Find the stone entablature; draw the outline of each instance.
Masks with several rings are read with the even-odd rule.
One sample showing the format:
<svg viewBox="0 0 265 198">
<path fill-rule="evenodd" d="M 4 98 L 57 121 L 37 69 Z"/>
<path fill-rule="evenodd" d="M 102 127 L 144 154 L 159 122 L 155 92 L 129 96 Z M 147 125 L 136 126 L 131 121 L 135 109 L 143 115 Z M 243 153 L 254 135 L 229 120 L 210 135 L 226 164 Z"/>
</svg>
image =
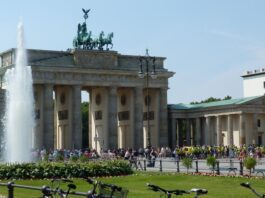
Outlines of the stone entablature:
<svg viewBox="0 0 265 198">
<path fill-rule="evenodd" d="M 28 50 L 28 64 L 32 66 L 33 80 L 34 84 L 50 83 L 63 84 L 81 84 L 87 86 L 94 86 L 95 84 L 103 86 L 113 85 L 131 87 L 144 85 L 142 84 L 145 83 L 144 79 L 139 79 L 138 75 L 139 67 L 139 56 L 121 55 L 114 51 L 104 51 L 82 50 L 74 50 L 65 52 L 59 51 L 37 50 Z M 164 69 L 163 62 L 166 59 L 161 57 L 156 57 L 156 70 L 158 74 L 158 78 L 154 80 L 150 79 L 149 86 L 155 88 L 163 87 L 168 88 L 168 78 L 172 77 L 174 73 Z M 6 63 L 0 69 L 0 74 L 3 74 L 8 67 L 14 64 L 12 57 L 15 56 L 15 49 L 11 49 L 11 50 L 1 54 L 0 55 L 1 56 L 5 57 Z"/>
<path fill-rule="evenodd" d="M 122 70 L 139 70 L 139 56 L 129 55 L 122 55 L 115 51 L 108 51 L 88 50 L 84 50 L 76 49 L 65 51 L 38 50 L 33 49 L 27 49 L 28 60 L 28 64 L 34 66 L 55 66 L 62 67 L 69 66 L 93 69 L 99 69 Z M 17 49 L 13 48 L 0 54 L 1 62 L 1 67 L 4 67 L 12 65 L 15 63 L 15 58 L 16 50 Z M 156 67 L 157 71 L 168 71 L 164 67 L 164 63 L 165 57 L 156 57 Z"/>
</svg>

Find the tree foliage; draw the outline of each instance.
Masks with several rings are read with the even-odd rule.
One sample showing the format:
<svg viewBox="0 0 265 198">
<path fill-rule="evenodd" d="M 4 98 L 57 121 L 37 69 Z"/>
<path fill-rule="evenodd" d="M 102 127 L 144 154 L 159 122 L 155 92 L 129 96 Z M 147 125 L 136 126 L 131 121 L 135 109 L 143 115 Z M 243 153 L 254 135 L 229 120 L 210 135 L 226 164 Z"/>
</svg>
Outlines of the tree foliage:
<svg viewBox="0 0 265 198">
<path fill-rule="evenodd" d="M 208 156 L 206 161 L 207 165 L 211 167 L 212 169 L 212 171 L 214 171 L 217 161 L 215 157 L 213 156 Z"/>
<path fill-rule="evenodd" d="M 82 143 L 83 147 L 88 147 L 88 137 L 89 121 L 88 123 L 89 117 L 89 103 L 87 102 L 82 102 L 81 106 L 82 116 L 82 131 L 83 139 L 82 137 L 83 142 Z"/>
<path fill-rule="evenodd" d="M 190 157 L 186 157 L 182 159 L 182 165 L 187 168 L 187 174 L 188 172 L 188 171 L 191 167 L 192 169 L 192 159 Z"/>
<path fill-rule="evenodd" d="M 209 97 L 208 99 L 200 101 L 200 102 L 196 101 L 189 103 L 192 104 L 198 104 L 212 102 L 220 101 L 224 100 L 228 100 L 232 99 L 232 97 L 228 95 L 222 99 L 220 98 Z"/>
<path fill-rule="evenodd" d="M 249 157 L 247 157 L 243 162 L 245 167 L 247 167 L 245 168 L 249 170 L 249 173 L 251 177 L 251 169 L 252 169 L 256 166 L 257 162 L 255 158 Z"/>
</svg>

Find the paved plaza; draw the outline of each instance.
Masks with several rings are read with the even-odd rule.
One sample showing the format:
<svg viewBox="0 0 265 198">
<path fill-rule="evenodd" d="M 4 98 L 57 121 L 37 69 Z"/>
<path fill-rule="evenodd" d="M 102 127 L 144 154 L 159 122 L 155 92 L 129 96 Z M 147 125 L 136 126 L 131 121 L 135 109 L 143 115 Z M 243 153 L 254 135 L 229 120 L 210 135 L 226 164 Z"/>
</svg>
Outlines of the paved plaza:
<svg viewBox="0 0 265 198">
<path fill-rule="evenodd" d="M 219 163 L 219 167 L 220 175 L 240 175 L 240 162 L 241 161 L 236 158 L 221 158 L 223 159 L 218 159 Z M 173 158 L 157 158 L 155 162 L 155 166 L 154 167 L 150 167 L 146 166 L 146 171 L 153 171 L 157 172 L 162 170 L 162 172 L 178 172 L 178 166 L 177 161 Z M 206 160 L 205 159 L 202 159 L 198 160 L 193 160 L 192 168 L 190 168 L 188 172 L 190 173 L 195 173 L 196 171 L 196 161 L 198 161 L 198 172 L 201 173 L 211 173 L 212 171 L 210 167 L 206 164 Z M 257 176 L 264 176 L 265 174 L 265 158 L 261 158 L 263 159 L 258 160 L 254 172 L 252 170 L 252 175 Z M 186 167 L 183 166 L 181 160 L 179 162 L 179 172 L 184 173 L 186 173 L 187 171 Z M 138 169 L 141 170 L 141 166 L 142 166 L 142 170 L 144 170 L 144 159 L 142 158 L 137 162 L 138 166 Z M 249 170 L 247 170 L 244 166 L 243 169 L 243 174 L 245 175 L 249 174 Z M 147 166 L 148 162 L 146 159 L 146 164 Z"/>
</svg>

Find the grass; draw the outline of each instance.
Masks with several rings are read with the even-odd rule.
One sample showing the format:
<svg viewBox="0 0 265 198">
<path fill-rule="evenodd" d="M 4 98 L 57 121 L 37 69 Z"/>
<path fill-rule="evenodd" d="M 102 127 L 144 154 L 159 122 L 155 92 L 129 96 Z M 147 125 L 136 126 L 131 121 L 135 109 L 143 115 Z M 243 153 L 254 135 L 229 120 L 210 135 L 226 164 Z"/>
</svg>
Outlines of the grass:
<svg viewBox="0 0 265 198">
<path fill-rule="evenodd" d="M 116 177 L 99 178 L 97 179 L 106 183 L 112 183 L 123 187 L 128 189 L 129 191 L 128 197 L 131 198 L 154 198 L 159 197 L 159 193 L 151 191 L 146 187 L 146 183 L 155 184 L 167 189 L 179 189 L 188 190 L 192 188 L 205 188 L 208 190 L 208 194 L 201 197 L 210 198 L 217 198 L 221 197 L 230 198 L 249 198 L 256 197 L 249 190 L 238 185 L 242 182 L 250 182 L 252 185 L 258 192 L 265 193 L 264 185 L 265 181 L 264 179 L 260 179 L 250 178 L 252 179 L 237 177 L 231 177 L 197 176 L 178 174 L 168 173 L 154 173 L 146 172 L 144 173 L 137 173 L 133 175 Z M 40 197 L 40 192 L 36 191 L 21 189 L 15 189 L 15 197 L 24 198 L 35 197 Z M 36 186 L 40 187 L 44 185 L 49 185 L 49 180 L 22 180 L 18 181 L 13 181 L 17 184 Z M 74 181 L 77 186 L 76 192 L 77 191 L 87 192 L 91 186 L 87 184 L 84 180 L 78 179 L 74 179 Z M 7 193 L 6 187 L 0 187 L 0 194 L 2 195 Z M 192 195 L 184 195 L 180 197 L 186 198 L 193 197 Z"/>
</svg>

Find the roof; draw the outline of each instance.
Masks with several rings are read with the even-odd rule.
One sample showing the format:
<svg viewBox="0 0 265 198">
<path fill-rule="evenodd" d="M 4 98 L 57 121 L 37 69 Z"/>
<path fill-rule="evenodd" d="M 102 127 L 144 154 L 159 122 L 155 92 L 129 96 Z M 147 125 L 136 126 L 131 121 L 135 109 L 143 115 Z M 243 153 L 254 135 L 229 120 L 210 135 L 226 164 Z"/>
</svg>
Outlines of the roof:
<svg viewBox="0 0 265 198">
<path fill-rule="evenodd" d="M 214 107 L 230 105 L 239 105 L 244 104 L 251 101 L 261 97 L 264 97 L 262 96 L 254 96 L 252 97 L 247 97 L 238 99 L 234 99 L 218 101 L 205 103 L 195 104 L 185 104 L 181 103 L 177 104 L 172 104 L 168 105 L 171 109 L 180 110 L 198 109 L 206 108 L 210 107 Z"/>
</svg>

